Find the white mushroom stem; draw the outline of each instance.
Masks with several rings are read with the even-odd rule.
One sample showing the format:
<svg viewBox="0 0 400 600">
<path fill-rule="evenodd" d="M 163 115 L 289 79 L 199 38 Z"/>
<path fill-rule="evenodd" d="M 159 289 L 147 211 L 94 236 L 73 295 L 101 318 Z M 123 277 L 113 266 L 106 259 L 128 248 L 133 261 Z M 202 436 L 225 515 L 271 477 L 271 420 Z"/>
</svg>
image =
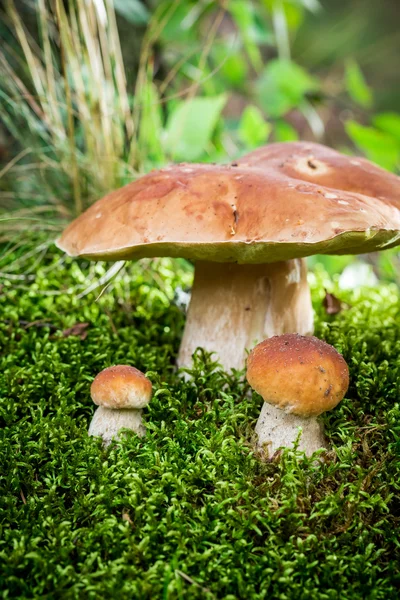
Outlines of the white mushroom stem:
<svg viewBox="0 0 400 600">
<path fill-rule="evenodd" d="M 261 449 L 270 457 L 281 447 L 292 447 L 301 432 L 298 449 L 304 452 L 307 456 L 311 456 L 316 450 L 328 447 L 323 432 L 323 426 L 317 419 L 317 417 L 302 417 L 284 412 L 284 411 L 266 402 L 264 402 L 255 430 L 258 437 L 257 445 Z"/>
<path fill-rule="evenodd" d="M 133 430 L 138 436 L 143 437 L 146 431 L 142 421 L 142 409 L 112 409 L 101 406 L 99 406 L 95 412 L 88 431 L 89 435 L 94 436 L 103 437 L 105 447 L 109 445 L 112 439 L 118 438 L 119 430 L 126 429 Z"/>
<path fill-rule="evenodd" d="M 178 366 L 191 366 L 192 356 L 197 347 L 201 347 L 208 351 L 213 351 L 225 370 L 245 368 L 246 351 L 265 338 L 287 333 L 313 334 L 313 314 L 307 276 L 307 267 L 304 259 L 294 259 L 283 262 L 264 264 L 252 264 L 216 263 L 200 261 L 196 263 L 194 280 L 184 333 L 178 358 Z"/>
</svg>

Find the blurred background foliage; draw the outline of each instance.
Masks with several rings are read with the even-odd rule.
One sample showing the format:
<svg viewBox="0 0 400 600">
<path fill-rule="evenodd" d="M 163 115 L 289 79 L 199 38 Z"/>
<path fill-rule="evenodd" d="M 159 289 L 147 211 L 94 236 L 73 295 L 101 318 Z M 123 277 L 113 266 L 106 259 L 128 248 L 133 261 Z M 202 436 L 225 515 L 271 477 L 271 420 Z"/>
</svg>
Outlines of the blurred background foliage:
<svg viewBox="0 0 400 600">
<path fill-rule="evenodd" d="M 171 161 L 229 161 L 259 145 L 271 142 L 301 139 L 321 142 L 347 153 L 359 152 L 394 173 L 400 167 L 400 96 L 396 60 L 400 50 L 397 22 L 398 0 L 378 3 L 374 0 L 146 0 L 4 0 L 1 11 L 0 82 L 0 178 L 1 240 L 24 229 L 59 229 L 64 221 L 78 214 L 101 195 L 132 180 L 135 176 Z M 377 276 L 391 280 L 398 279 L 398 260 L 396 251 L 366 258 Z M 339 272 L 353 260 L 346 257 L 317 257 L 331 273 Z"/>
</svg>

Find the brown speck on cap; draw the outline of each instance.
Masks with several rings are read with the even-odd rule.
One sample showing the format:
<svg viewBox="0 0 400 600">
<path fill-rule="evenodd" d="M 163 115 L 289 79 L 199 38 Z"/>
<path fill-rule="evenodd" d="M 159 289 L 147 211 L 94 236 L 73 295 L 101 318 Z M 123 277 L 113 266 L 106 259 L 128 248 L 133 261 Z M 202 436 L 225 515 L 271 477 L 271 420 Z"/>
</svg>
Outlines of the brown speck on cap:
<svg viewBox="0 0 400 600">
<path fill-rule="evenodd" d="M 348 388 L 349 382 L 349 374 L 348 367 L 343 357 L 330 345 L 312 336 L 303 336 L 296 334 L 286 334 L 279 336 L 275 336 L 260 343 L 250 353 L 247 362 L 247 379 L 251 387 L 261 395 L 265 401 L 289 413 L 304 417 L 317 416 L 326 411 L 333 409 L 343 398 Z"/>
<path fill-rule="evenodd" d="M 149 379 L 139 370 L 131 366 L 125 365 L 116 365 L 105 369 L 96 376 L 91 386 L 91 396 L 94 403 L 100 406 L 113 409 L 130 409 L 128 408 L 140 409 L 144 407 L 150 402 L 152 390 L 152 385 Z"/>
</svg>

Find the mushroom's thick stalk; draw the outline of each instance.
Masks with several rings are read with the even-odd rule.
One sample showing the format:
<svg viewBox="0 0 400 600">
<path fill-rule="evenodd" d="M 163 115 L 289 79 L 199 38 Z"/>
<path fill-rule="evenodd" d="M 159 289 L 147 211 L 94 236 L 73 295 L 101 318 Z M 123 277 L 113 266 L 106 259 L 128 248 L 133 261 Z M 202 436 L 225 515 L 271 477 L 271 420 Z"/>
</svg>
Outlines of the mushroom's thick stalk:
<svg viewBox="0 0 400 600">
<path fill-rule="evenodd" d="M 308 335 L 313 333 L 313 313 L 307 277 L 307 267 L 304 259 L 295 259 L 287 261 L 265 264 L 249 264 L 217 263 L 198 261 L 195 268 L 195 275 L 185 328 L 178 358 L 178 366 L 191 366 L 192 356 L 197 347 L 214 352 L 225 370 L 236 369 L 243 369 L 245 365 L 246 352 L 263 339 L 285 333 L 297 333 Z"/>
<path fill-rule="evenodd" d="M 112 409 L 101 406 L 99 406 L 95 412 L 88 430 L 89 435 L 94 436 L 102 437 L 105 446 L 108 446 L 112 440 L 118 438 L 119 430 L 126 429 L 133 430 L 138 436 L 143 437 L 146 431 L 142 421 L 142 409 Z"/>
<path fill-rule="evenodd" d="M 315 416 L 306 418 L 287 413 L 283 410 L 268 403 L 264 402 L 255 430 L 258 437 L 257 443 L 258 447 L 264 451 L 270 457 L 281 447 L 292 447 L 301 432 L 298 446 L 298 450 L 305 452 L 306 456 L 311 456 L 314 452 L 322 448 L 327 448 L 327 444 L 324 436 L 322 423 L 319 422 Z"/>
</svg>

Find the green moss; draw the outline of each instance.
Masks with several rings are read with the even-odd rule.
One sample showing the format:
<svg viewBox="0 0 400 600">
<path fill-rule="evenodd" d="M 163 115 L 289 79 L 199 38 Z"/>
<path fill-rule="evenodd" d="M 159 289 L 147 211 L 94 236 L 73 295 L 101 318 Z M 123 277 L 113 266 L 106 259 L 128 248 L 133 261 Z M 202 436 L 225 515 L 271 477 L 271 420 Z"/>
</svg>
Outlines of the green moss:
<svg viewBox="0 0 400 600">
<path fill-rule="evenodd" d="M 386 599 L 397 598 L 400 581 L 398 532 L 400 516 L 400 301 L 397 289 L 389 286 L 352 293 L 343 298 L 352 306 L 335 317 L 326 317 L 321 307 L 324 285 L 334 286 L 322 273 L 316 275 L 313 292 L 317 318 L 316 334 L 339 348 L 351 367 L 351 385 L 346 399 L 323 419 L 333 448 L 326 463 L 318 466 L 294 451 L 284 451 L 280 461 L 261 463 L 252 453 L 250 440 L 262 401 L 257 395 L 249 399 L 243 377 L 213 370 L 211 359 L 199 352 L 190 382 L 178 377 L 173 368 L 184 317 L 172 300 L 175 286 L 189 284 L 191 275 L 186 263 L 167 259 L 137 263 L 123 269 L 98 299 L 102 287 L 80 298 L 86 287 L 105 273 L 106 266 L 64 259 L 52 246 L 37 266 L 35 254 L 26 257 L 26 248 L 3 256 L 0 269 L 16 275 L 2 279 L 0 298 L 0 437 L 0 519 L 0 588 L 4 598 L 169 598 Z M 87 427 L 95 408 L 89 397 L 90 381 L 99 370 L 114 363 L 127 363 L 149 372 L 156 393 L 145 415 L 149 435 L 143 440 L 129 434 L 106 452 L 97 439 L 87 437 Z M 86 339 L 61 333 L 78 322 L 89 322 Z"/>
</svg>

